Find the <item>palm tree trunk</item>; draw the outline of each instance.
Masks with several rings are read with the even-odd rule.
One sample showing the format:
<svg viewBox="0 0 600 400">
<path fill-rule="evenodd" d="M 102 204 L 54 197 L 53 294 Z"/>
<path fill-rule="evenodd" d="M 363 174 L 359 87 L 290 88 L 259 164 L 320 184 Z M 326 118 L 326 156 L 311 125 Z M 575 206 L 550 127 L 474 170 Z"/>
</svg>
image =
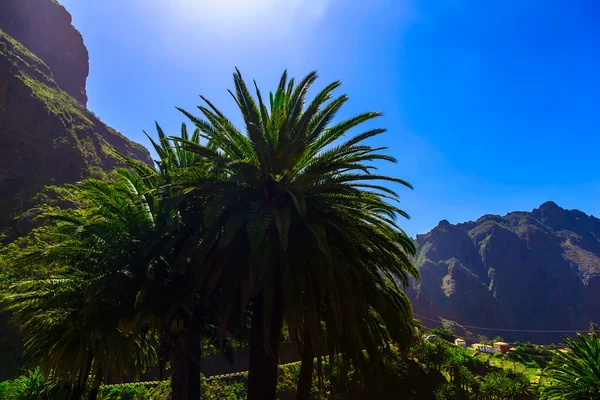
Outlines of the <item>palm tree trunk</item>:
<svg viewBox="0 0 600 400">
<path fill-rule="evenodd" d="M 83 393 L 83 389 L 81 383 L 78 382 L 73 389 L 71 393 L 71 400 L 78 400 L 82 399 Z"/>
<path fill-rule="evenodd" d="M 89 377 L 93 358 L 90 356 L 86 365 L 85 369 L 80 371 L 79 379 L 76 384 L 71 393 L 71 400 L 78 400 L 82 399 L 86 384 Z"/>
<path fill-rule="evenodd" d="M 189 374 L 188 353 L 185 338 L 180 337 L 177 344 L 173 347 L 171 355 L 171 367 L 172 371 L 171 380 L 171 390 L 172 400 L 188 400 L 189 386 Z"/>
<path fill-rule="evenodd" d="M 94 376 L 94 378 L 90 392 L 88 398 L 88 400 L 96 400 L 98 395 L 100 384 L 101 386 L 103 375 L 99 367 Z"/>
<path fill-rule="evenodd" d="M 271 320 L 271 327 L 270 332 L 264 332 L 264 321 L 265 317 L 263 305 L 263 299 L 262 295 L 258 295 L 255 299 L 253 308 L 250 344 L 248 390 L 247 400 L 276 400 L 276 395 L 279 359 L 279 344 L 281 336 L 283 317 L 283 297 L 281 291 L 277 291 L 274 301 L 274 308 Z M 269 333 L 269 346 L 265 349 L 265 335 Z"/>
<path fill-rule="evenodd" d="M 157 364 L 158 362 L 158 380 L 161 381 L 165 379 L 166 365 L 169 358 L 169 349 L 167 344 L 168 342 L 166 334 L 162 334 L 162 339 L 159 346 Z"/>
<path fill-rule="evenodd" d="M 303 348 L 302 360 L 301 367 L 296 396 L 296 400 L 309 400 L 312 386 L 312 380 L 314 365 L 314 353 L 310 342 L 310 338 L 306 337 Z"/>
<path fill-rule="evenodd" d="M 187 360 L 188 370 L 188 400 L 197 400 L 201 399 L 201 383 L 200 374 L 201 372 L 200 367 L 200 363 L 188 354 Z"/>
</svg>

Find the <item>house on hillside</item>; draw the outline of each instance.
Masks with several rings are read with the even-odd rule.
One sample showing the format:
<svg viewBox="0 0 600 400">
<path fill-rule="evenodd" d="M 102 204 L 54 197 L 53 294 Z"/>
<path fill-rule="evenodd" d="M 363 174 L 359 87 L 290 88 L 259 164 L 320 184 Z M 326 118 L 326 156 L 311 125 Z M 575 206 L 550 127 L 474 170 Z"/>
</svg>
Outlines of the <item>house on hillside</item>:
<svg viewBox="0 0 600 400">
<path fill-rule="evenodd" d="M 495 344 L 494 342 L 494 347 L 496 350 L 502 354 L 506 354 L 510 350 L 510 346 L 508 343 L 502 342 L 496 342 Z"/>
<path fill-rule="evenodd" d="M 481 352 L 492 354 L 496 353 L 498 351 L 495 347 L 488 345 L 477 343 L 476 343 L 471 346 L 473 349 L 478 351 Z"/>
<path fill-rule="evenodd" d="M 454 340 L 455 345 L 465 348 L 466 348 L 466 341 L 460 338 L 458 338 Z"/>
</svg>

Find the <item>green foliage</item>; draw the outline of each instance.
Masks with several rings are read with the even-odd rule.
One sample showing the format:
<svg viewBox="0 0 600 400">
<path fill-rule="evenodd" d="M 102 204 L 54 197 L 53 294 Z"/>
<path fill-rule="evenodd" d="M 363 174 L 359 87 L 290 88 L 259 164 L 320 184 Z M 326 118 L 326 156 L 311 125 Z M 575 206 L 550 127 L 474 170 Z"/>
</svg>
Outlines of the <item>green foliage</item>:
<svg viewBox="0 0 600 400">
<path fill-rule="evenodd" d="M 450 383 L 444 383 L 436 388 L 435 393 L 434 391 L 435 400 L 448 400 L 459 399 L 459 395 L 456 390 L 455 386 Z"/>
<path fill-rule="evenodd" d="M 396 162 L 380 148 L 368 147 L 366 140 L 382 134 L 385 129 L 375 129 L 352 135 L 350 130 L 380 116 L 378 112 L 368 112 L 332 124 L 333 118 L 348 99 L 345 95 L 334 97 L 339 81 L 328 85 L 311 100 L 307 98 L 309 89 L 318 76 L 314 71 L 298 82 L 283 74 L 278 87 L 265 104 L 258 87 L 253 97 L 239 71 L 235 70 L 233 96 L 243 119 L 244 131 L 238 130 L 225 115 L 207 100 L 200 108 L 201 118 L 182 110 L 198 130 L 205 142 L 196 144 L 182 138 L 168 137 L 177 144 L 174 149 L 163 147 L 164 140 L 153 144 L 162 159 L 182 148 L 196 154 L 199 166 L 183 170 L 177 180 L 188 202 L 204 210 L 203 231 L 195 232 L 195 245 L 186 256 L 200 267 L 202 279 L 215 283 L 209 289 L 220 288 L 218 304 L 224 304 L 222 318 L 228 318 L 230 310 L 252 306 L 253 324 L 266 332 L 267 339 L 250 345 L 255 348 L 280 339 L 282 320 L 287 325 L 290 341 L 310 354 L 342 354 L 357 366 L 361 366 L 364 348 L 372 360 L 383 358 L 380 349 L 386 342 L 394 341 L 406 347 L 412 338 L 412 315 L 408 297 L 399 289 L 418 273 L 409 259 L 415 255 L 415 245 L 395 221 L 396 216 L 408 216 L 396 206 L 398 194 L 381 183 L 394 183 L 407 187 L 411 185 L 400 179 L 375 173 L 375 162 Z M 219 269 L 210 269 L 214 256 L 218 261 Z M 223 252 L 228 248 L 238 249 L 234 254 Z M 238 299 L 242 304 L 231 304 L 232 299 Z"/>
<path fill-rule="evenodd" d="M 238 400 L 246 399 L 247 393 L 247 376 L 240 379 L 222 380 L 215 380 L 207 382 L 203 384 L 203 398 L 210 400 Z"/>
<path fill-rule="evenodd" d="M 312 395 L 315 400 L 358 400 L 369 399 L 392 400 L 403 398 L 418 400 L 422 399 L 451 400 L 531 400 L 538 399 L 535 388 L 524 374 L 507 370 L 506 371 L 486 366 L 480 360 L 469 355 L 465 349 L 450 345 L 440 340 L 438 344 L 447 350 L 443 365 L 438 368 L 432 365 L 427 366 L 413 360 L 393 347 L 384 352 L 384 369 L 373 365 L 373 373 L 365 375 L 358 372 L 341 358 L 336 358 L 330 363 L 328 358 L 322 359 L 320 369 L 323 375 L 319 377 L 318 370 L 314 375 Z M 147 387 L 133 384 L 114 387 L 102 387 L 100 391 L 100 400 L 139 400 L 143 399 L 164 400 L 168 399 L 169 383 L 165 382 L 156 387 Z M 247 394 L 247 375 L 237 378 L 202 382 L 203 398 L 237 400 L 245 399 Z M 300 363 L 280 366 L 277 389 L 278 399 L 293 399 L 300 370 Z M 371 365 L 367 357 L 367 365 Z"/>
<path fill-rule="evenodd" d="M 21 79 L 32 91 L 33 96 L 43 102 L 49 111 L 56 115 L 64 121 L 72 123 L 74 127 L 90 127 L 94 125 L 87 115 L 87 111 L 84 106 L 68 94 L 57 87 L 53 87 L 34 78 L 22 73 Z"/>
<path fill-rule="evenodd" d="M 135 281 L 146 273 L 145 268 L 137 271 L 135 262 L 141 255 L 139 242 L 153 227 L 148 209 L 148 198 L 142 198 L 138 192 L 139 182 L 126 170 L 117 170 L 108 181 L 87 180 L 78 185 L 68 187 L 62 200 L 79 203 L 80 207 L 76 210 L 46 207 L 40 217 L 48 223 L 33 235 L 40 233 L 40 241 L 22 250 L 12 264 L 16 270 L 30 269 L 41 272 L 12 286 L 2 300 L 2 306 L 13 314 L 12 322 L 21 327 L 26 355 L 32 360 L 39 362 L 43 372 L 57 379 L 78 382 L 81 391 L 91 373 L 94 377 L 95 388 L 102 382 L 104 371 L 109 370 L 117 376 L 126 372 L 136 375 L 155 359 L 155 353 L 145 334 L 133 335 L 123 327 L 122 321 L 134 318 L 133 309 L 136 296 Z"/>
<path fill-rule="evenodd" d="M 500 371 L 488 374 L 474 390 L 477 399 L 500 400 L 529 400 L 538 398 L 536 391 L 526 376 L 520 373 L 516 373 L 511 371 Z"/>
<path fill-rule="evenodd" d="M 449 342 L 454 343 L 454 342 L 457 337 L 453 332 L 447 329 L 443 328 L 435 328 L 430 330 L 425 334 L 430 335 L 435 335 Z"/>
<path fill-rule="evenodd" d="M 530 343 L 525 343 L 516 346 L 515 351 L 510 352 L 505 355 L 505 359 L 512 361 L 520 362 L 534 368 L 545 368 L 552 360 L 556 352 Z"/>
<path fill-rule="evenodd" d="M 564 399 L 583 400 L 600 398 L 600 338 L 578 333 L 576 338 L 568 338 L 565 343 L 570 352 L 556 352 L 556 357 L 546 369 L 545 374 L 549 379 L 542 392 L 544 399 L 557 400 Z"/>
<path fill-rule="evenodd" d="M 45 235 L 47 231 L 47 227 L 41 227 L 33 230 L 28 235 L 21 237 L 10 243 L 4 246 L 0 247 L 0 291 L 5 290 L 11 285 L 20 280 L 31 278 L 48 272 L 47 268 L 41 265 L 31 266 L 18 265 L 14 262 L 23 254 L 24 249 L 28 249 L 28 251 L 46 246 Z"/>
<path fill-rule="evenodd" d="M 131 384 L 116 386 L 101 386 L 98 396 L 98 400 L 166 400 L 169 398 L 170 386 L 168 382 L 161 382 L 158 386 L 152 387 L 136 384 Z"/>
<path fill-rule="evenodd" d="M 428 341 L 420 340 L 411 348 L 411 352 L 417 360 L 430 369 L 434 369 L 440 371 L 442 367 L 451 355 L 449 346 L 441 339 L 437 339 L 432 341 Z"/>
<path fill-rule="evenodd" d="M 68 94 L 59 88 L 54 81 L 49 68 L 45 63 L 17 41 L 8 35 L 0 29 L 0 43 L 4 44 L 3 49 L 0 54 L 5 56 L 7 60 L 15 65 L 15 77 L 23 82 L 26 86 L 30 88 L 32 95 L 42 102 L 50 112 L 58 116 L 64 121 L 74 122 L 74 126 L 81 125 L 92 126 L 93 124 L 87 116 L 87 110 L 84 106 Z"/>
<path fill-rule="evenodd" d="M 536 399 L 536 391 L 528 377 L 520 372 L 507 369 L 506 370 L 491 366 L 482 360 L 477 353 L 471 356 L 467 349 L 452 345 L 443 340 L 438 339 L 432 342 L 422 341 L 413 346 L 410 352 L 428 369 L 435 369 L 445 374 L 448 378 L 448 382 L 436 388 L 436 399 Z M 488 360 L 493 357 L 496 361 L 502 359 L 485 354 Z"/>
<path fill-rule="evenodd" d="M 17 378 L 12 381 L 7 381 L 0 383 L 0 398 L 4 400 L 52 400 L 56 389 L 56 385 L 49 382 L 45 377 L 39 367 L 38 367 Z"/>
<path fill-rule="evenodd" d="M 39 58 L 19 42 L 0 29 L 0 41 L 4 46 L 0 47 L 0 55 L 4 55 L 10 60 L 19 65 L 19 69 L 24 70 L 28 70 L 37 74 L 43 74 L 48 71 L 50 71 L 49 67 Z"/>
</svg>

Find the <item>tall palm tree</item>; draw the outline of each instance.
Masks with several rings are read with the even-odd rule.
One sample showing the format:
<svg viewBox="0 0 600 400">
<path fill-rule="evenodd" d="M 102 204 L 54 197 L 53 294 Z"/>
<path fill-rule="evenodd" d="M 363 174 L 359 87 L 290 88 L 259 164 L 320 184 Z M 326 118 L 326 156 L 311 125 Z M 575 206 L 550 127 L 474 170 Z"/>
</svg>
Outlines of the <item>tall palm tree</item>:
<svg viewBox="0 0 600 400">
<path fill-rule="evenodd" d="M 176 184 L 184 170 L 194 165 L 193 177 L 205 177 L 209 172 L 198 155 L 183 148 L 174 146 L 167 138 L 162 128 L 156 123 L 158 138 L 157 142 L 148 136 L 159 158 L 156 162 L 158 170 L 150 169 L 143 163 L 121 157 L 122 161 L 132 169 L 145 187 L 145 195 L 156 200 L 156 227 L 161 227 L 161 234 L 153 237 L 158 240 L 145 243 L 145 247 L 153 256 L 148 276 L 136 297 L 136 317 L 133 327 L 149 326 L 158 333 L 160 343 L 159 358 L 159 371 L 163 372 L 166 361 L 171 361 L 172 399 L 197 399 L 201 396 L 200 365 L 202 339 L 212 339 L 219 336 L 215 314 L 213 296 L 202 296 L 195 269 L 189 268 L 189 248 L 195 249 L 194 239 L 203 233 L 203 210 L 197 203 L 189 202 Z M 182 124 L 179 139 L 199 144 L 200 132 L 197 128 L 190 136 L 186 125 Z M 221 343 L 223 355 L 232 361 L 226 341 Z"/>
<path fill-rule="evenodd" d="M 8 306 L 16 312 L 14 321 L 23 327 L 30 339 L 31 353 L 44 358 L 47 369 L 62 376 L 78 370 L 80 387 L 84 387 L 90 374 L 94 375 L 93 396 L 108 364 L 98 355 L 111 356 L 113 361 L 123 363 L 130 358 L 110 345 L 126 346 L 111 334 L 134 338 L 130 346 L 146 345 L 144 329 L 156 326 L 157 319 L 178 341 L 182 336 L 181 321 L 188 321 L 185 315 L 196 296 L 184 271 L 173 272 L 174 268 L 169 262 L 180 238 L 181 226 L 177 197 L 170 188 L 171 170 L 190 162 L 195 155 L 169 149 L 167 142 L 159 153 L 159 170 L 118 155 L 130 169 L 117 169 L 107 181 L 89 179 L 68 187 L 68 192 L 78 209 L 51 210 L 42 216 L 53 226 L 47 234 L 48 247 L 29 252 L 20 260 L 20 264 L 39 265 L 59 271 L 60 276 L 31 282 L 15 288 L 17 293 L 7 299 Z M 182 357 L 177 357 L 181 352 L 172 352 L 174 399 L 186 398 L 190 384 L 196 384 L 198 398 L 200 383 L 199 361 L 195 375 L 188 370 L 188 351 L 184 349 Z M 55 341 L 65 341 L 64 352 L 52 352 L 57 346 L 47 349 L 53 342 L 44 338 L 53 333 Z M 162 295 L 160 302 L 148 301 L 148 290 L 162 289 L 153 295 Z M 119 376 L 125 369 L 111 365 L 113 375 Z M 65 356 L 81 360 L 79 365 L 65 362 Z M 44 327 L 38 323 L 43 316 L 49 316 Z M 181 138 L 190 139 L 183 125 Z M 83 338 L 80 346 L 68 341 Z M 48 284 L 54 286 L 51 292 L 45 289 Z M 30 324 L 37 324 L 38 329 L 29 329 Z M 157 124 L 160 137 L 165 135 Z M 54 299 L 53 293 L 64 295 Z"/>
<path fill-rule="evenodd" d="M 75 398 L 83 392 L 90 374 L 94 377 L 89 398 L 94 398 L 100 384 L 106 377 L 108 369 L 116 376 L 121 376 L 124 372 L 139 373 L 153 360 L 153 352 L 144 335 L 132 335 L 121 327 L 121 321 L 133 319 L 136 293 L 144 279 L 147 255 L 140 251 L 141 244 L 154 238 L 154 217 L 152 207 L 140 192 L 140 185 L 131 172 L 123 169 L 115 171 L 112 182 L 88 180 L 68 188 L 69 198 L 80 204 L 78 211 L 63 209 L 47 211 L 43 216 L 53 227 L 44 233 L 47 246 L 26 252 L 16 263 L 31 266 L 42 266 L 52 271 L 52 276 L 20 283 L 13 287 L 13 293 L 4 299 L 5 306 L 14 313 L 13 322 L 20 325 L 25 339 L 25 350 L 32 358 L 40 361 L 43 370 L 57 379 L 78 382 Z"/>
<path fill-rule="evenodd" d="M 202 204 L 205 233 L 192 240 L 193 251 L 183 257 L 198 261 L 199 274 L 208 289 L 217 286 L 224 305 L 223 315 L 228 316 L 234 307 L 250 305 L 252 313 L 248 399 L 275 399 L 279 345 L 283 323 L 287 323 L 291 340 L 310 360 L 312 355 L 333 354 L 340 351 L 360 360 L 363 348 L 374 356 L 390 333 L 406 344 L 412 335 L 412 315 L 410 304 L 395 282 L 407 283 L 409 275 L 419 275 L 409 258 L 415 251 L 414 244 L 395 221 L 397 215 L 408 216 L 395 205 L 398 195 L 381 181 L 411 187 L 405 180 L 376 173 L 378 161 L 395 162 L 394 158 L 384 153 L 385 147 L 371 147 L 364 142 L 383 133 L 385 129 L 372 129 L 348 138 L 350 129 L 382 115 L 376 112 L 367 112 L 334 124 L 335 115 L 349 98 L 344 95 L 332 99 L 332 93 L 341 82 L 330 83 L 306 105 L 306 96 L 317 75 L 314 71 L 297 84 L 284 73 L 275 92 L 270 94 L 268 107 L 256 86 L 256 99 L 252 97 L 238 70 L 234 74 L 235 94 L 230 92 L 240 110 L 245 125 L 243 133 L 220 111 L 204 98 L 206 105 L 199 107 L 204 119 L 181 110 L 198 128 L 204 144 L 172 137 L 179 147 L 198 155 L 209 175 L 184 174 L 178 182 L 190 196 L 190 202 Z"/>
<path fill-rule="evenodd" d="M 157 169 L 150 168 L 143 163 L 118 155 L 124 164 L 130 167 L 141 185 L 140 192 L 151 204 L 155 218 L 151 240 L 140 240 L 144 247 L 139 249 L 149 255 L 145 260 L 149 272 L 136 296 L 135 307 L 136 317 L 131 327 L 134 331 L 148 326 L 158 333 L 160 345 L 159 370 L 163 372 L 166 361 L 171 363 L 172 399 L 197 399 L 201 396 L 200 365 L 202 337 L 214 336 L 214 320 L 204 300 L 199 296 L 194 271 L 189 268 L 187 260 L 180 255 L 188 253 L 185 245 L 189 237 L 202 233 L 197 228 L 202 225 L 202 210 L 193 204 L 189 204 L 174 184 L 182 170 L 194 164 L 196 176 L 204 176 L 205 170 L 197 154 L 173 146 L 158 123 L 156 122 L 157 142 L 147 135 L 159 157 L 156 161 Z M 198 128 L 190 136 L 186 125 L 182 124 L 179 139 L 198 144 L 200 138 Z"/>
<path fill-rule="evenodd" d="M 169 360 L 171 364 L 172 394 L 173 399 L 197 399 L 201 396 L 200 375 L 201 341 L 219 336 L 215 314 L 210 307 L 214 307 L 211 296 L 201 297 L 196 270 L 189 268 L 189 257 L 190 249 L 196 249 L 194 239 L 203 234 L 203 209 L 196 203 L 190 202 L 179 190 L 180 186 L 174 184 L 179 180 L 183 170 L 193 166 L 193 176 L 197 178 L 205 177 L 209 172 L 203 160 L 195 153 L 173 145 L 160 126 L 156 124 L 158 140 L 156 141 L 147 135 L 159 157 L 157 161 L 158 171 L 145 175 L 140 173 L 144 180 L 149 179 L 153 180 L 153 186 L 149 190 L 156 193 L 176 216 L 177 224 L 170 231 L 170 239 L 168 247 L 159 248 L 157 252 L 162 262 L 153 269 L 152 277 L 146 283 L 138 295 L 137 306 L 141 322 L 149 321 L 151 326 L 159 332 L 161 345 L 160 354 L 169 356 L 159 357 L 161 361 L 160 370 L 164 370 L 164 361 Z M 186 125 L 182 124 L 179 139 L 199 144 L 200 132 L 197 128 L 190 136 Z M 232 361 L 227 352 L 228 347 L 221 342 L 224 355 Z M 139 162 L 131 160 L 123 161 L 134 168 Z"/>
<path fill-rule="evenodd" d="M 600 338 L 579 333 L 576 338 L 568 338 L 565 344 L 571 353 L 556 352 L 554 359 L 544 372 L 547 382 L 543 388 L 542 393 L 542 398 L 553 400 L 571 399 L 576 400 L 588 400 L 600 398 Z"/>
</svg>

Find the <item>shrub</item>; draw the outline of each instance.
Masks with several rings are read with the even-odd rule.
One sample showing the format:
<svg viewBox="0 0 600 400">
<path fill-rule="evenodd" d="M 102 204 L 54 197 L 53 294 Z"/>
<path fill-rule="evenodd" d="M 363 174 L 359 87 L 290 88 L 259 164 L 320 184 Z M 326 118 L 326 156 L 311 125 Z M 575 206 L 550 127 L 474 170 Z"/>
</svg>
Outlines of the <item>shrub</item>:
<svg viewBox="0 0 600 400">
<path fill-rule="evenodd" d="M 449 383 L 446 383 L 441 385 L 434 391 L 435 400 L 453 400 L 458 398 L 454 386 Z"/>
<path fill-rule="evenodd" d="M 456 340 L 457 336 L 451 331 L 447 329 L 443 328 L 435 328 L 428 331 L 426 335 L 435 335 L 439 337 L 440 338 L 452 343 Z"/>
<path fill-rule="evenodd" d="M 528 343 L 516 346 L 516 350 L 507 354 L 506 359 L 523 363 L 532 368 L 545 368 L 553 359 L 555 352 L 545 348 Z"/>
<path fill-rule="evenodd" d="M 0 384 L 0 398 L 4 400 L 49 400 L 55 397 L 52 392 L 58 387 L 46 380 L 39 367 L 37 367 L 12 381 L 5 381 Z"/>
<path fill-rule="evenodd" d="M 154 389 L 143 385 L 129 384 L 128 385 L 114 386 L 104 386 L 100 388 L 99 397 L 102 400 L 142 400 L 149 399 L 149 393 Z"/>
</svg>

